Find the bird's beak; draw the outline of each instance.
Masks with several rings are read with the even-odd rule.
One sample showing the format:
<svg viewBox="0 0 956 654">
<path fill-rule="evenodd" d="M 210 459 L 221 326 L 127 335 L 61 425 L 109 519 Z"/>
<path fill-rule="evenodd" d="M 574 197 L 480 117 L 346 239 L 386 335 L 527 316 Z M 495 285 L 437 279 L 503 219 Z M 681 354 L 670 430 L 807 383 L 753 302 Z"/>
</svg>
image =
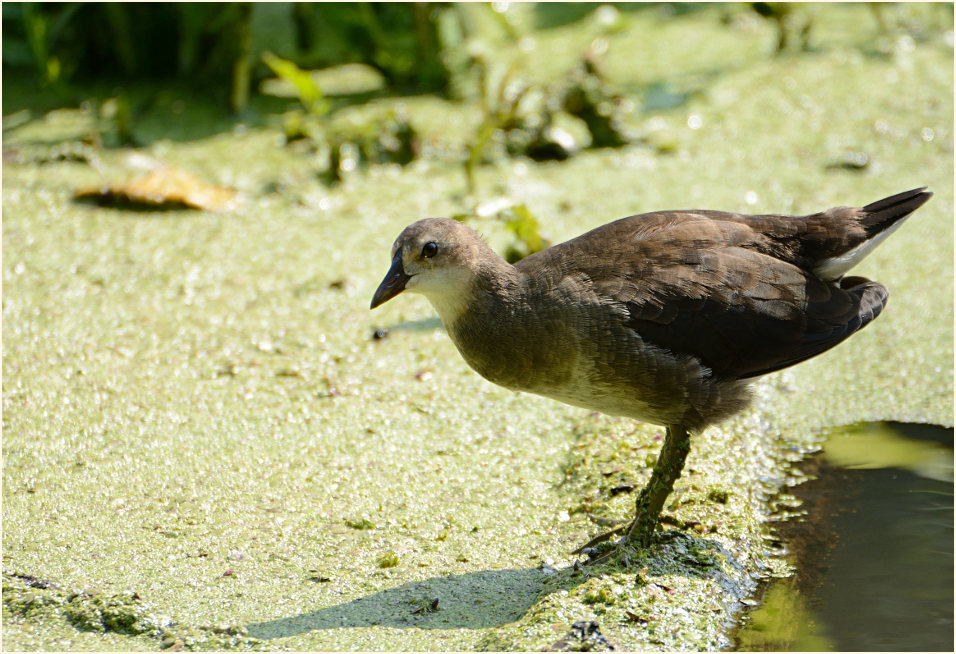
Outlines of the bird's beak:
<svg viewBox="0 0 956 654">
<path fill-rule="evenodd" d="M 375 292 L 371 302 L 370 309 L 374 309 L 403 291 L 410 277 L 405 273 L 402 262 L 402 252 L 400 248 L 396 253 L 391 265 L 385 277 Z"/>
</svg>

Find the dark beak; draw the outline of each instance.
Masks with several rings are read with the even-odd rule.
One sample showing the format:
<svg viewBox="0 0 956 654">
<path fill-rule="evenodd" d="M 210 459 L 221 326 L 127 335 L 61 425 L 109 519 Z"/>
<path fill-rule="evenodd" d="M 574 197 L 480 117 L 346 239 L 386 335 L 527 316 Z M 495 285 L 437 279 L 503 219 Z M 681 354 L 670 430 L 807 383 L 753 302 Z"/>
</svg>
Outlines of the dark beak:
<svg viewBox="0 0 956 654">
<path fill-rule="evenodd" d="M 403 291 L 410 277 L 405 273 L 402 263 L 402 252 L 400 248 L 396 253 L 391 265 L 385 277 L 375 292 L 371 302 L 370 309 L 374 309 Z"/>
</svg>

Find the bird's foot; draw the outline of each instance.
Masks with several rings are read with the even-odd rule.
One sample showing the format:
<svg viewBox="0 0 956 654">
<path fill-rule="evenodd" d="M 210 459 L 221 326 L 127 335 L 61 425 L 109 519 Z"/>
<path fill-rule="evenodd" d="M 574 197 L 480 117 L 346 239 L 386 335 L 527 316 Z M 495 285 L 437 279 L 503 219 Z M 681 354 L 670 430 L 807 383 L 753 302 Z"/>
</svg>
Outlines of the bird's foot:
<svg viewBox="0 0 956 654">
<path fill-rule="evenodd" d="M 637 517 L 630 523 L 600 534 L 572 552 L 574 554 L 586 554 L 589 558 L 586 565 L 610 562 L 617 560 L 625 565 L 629 563 L 628 551 L 634 548 L 644 548 L 649 545 L 655 529 L 659 521 L 659 516 L 643 513 Z M 617 536 L 621 536 L 615 540 L 611 540 Z"/>
<path fill-rule="evenodd" d="M 572 554 L 586 554 L 590 555 L 600 549 L 607 549 L 608 545 L 613 546 L 613 543 L 606 543 L 611 539 L 616 536 L 623 533 L 627 528 L 626 524 L 598 535 L 594 537 L 584 544 L 572 552 Z"/>
<path fill-rule="evenodd" d="M 637 498 L 634 519 L 625 527 L 619 527 L 596 537 L 574 552 L 587 554 L 590 559 L 589 564 L 608 562 L 612 559 L 617 559 L 627 564 L 628 551 L 645 548 L 649 545 L 660 518 L 666 499 L 673 489 L 674 482 L 679 476 L 690 448 L 690 439 L 687 430 L 681 425 L 668 425 L 664 444 L 653 469 L 650 480 Z M 621 533 L 620 538 L 613 542 L 609 542 L 611 538 Z"/>
</svg>

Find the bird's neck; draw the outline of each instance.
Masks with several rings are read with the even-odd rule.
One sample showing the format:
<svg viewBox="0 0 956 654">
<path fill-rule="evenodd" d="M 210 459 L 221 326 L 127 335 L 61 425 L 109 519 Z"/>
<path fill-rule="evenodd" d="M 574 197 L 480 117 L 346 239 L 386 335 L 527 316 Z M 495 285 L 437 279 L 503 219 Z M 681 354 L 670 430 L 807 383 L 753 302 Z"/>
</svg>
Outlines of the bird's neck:
<svg viewBox="0 0 956 654">
<path fill-rule="evenodd" d="M 455 325 L 476 311 L 486 314 L 490 317 L 507 312 L 507 305 L 520 294 L 521 277 L 517 270 L 510 264 L 494 255 L 494 259 L 489 258 L 480 266 L 473 269 L 469 278 L 461 283 L 448 288 L 447 292 L 427 296 L 448 331 L 452 333 Z"/>
<path fill-rule="evenodd" d="M 524 389 L 527 370 L 532 361 L 532 343 L 527 342 L 526 332 L 532 321 L 528 314 L 530 309 L 527 299 L 526 279 L 509 264 L 503 261 L 496 275 L 484 275 L 472 284 L 468 293 L 456 298 L 446 298 L 444 305 L 432 301 L 456 347 L 470 366 L 485 378 L 500 385 L 517 390 Z"/>
</svg>

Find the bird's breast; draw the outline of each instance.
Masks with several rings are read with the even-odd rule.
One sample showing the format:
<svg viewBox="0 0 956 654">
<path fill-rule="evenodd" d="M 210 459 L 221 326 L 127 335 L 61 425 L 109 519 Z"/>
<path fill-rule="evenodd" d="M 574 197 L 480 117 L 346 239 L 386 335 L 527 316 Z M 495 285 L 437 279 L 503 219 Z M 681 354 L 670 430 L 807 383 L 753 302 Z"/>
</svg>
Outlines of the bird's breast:
<svg viewBox="0 0 956 654">
<path fill-rule="evenodd" d="M 448 328 L 450 336 L 466 362 L 485 379 L 510 389 L 542 394 L 542 389 L 567 384 L 573 376 L 579 363 L 579 352 L 567 325 L 556 319 L 515 309 L 501 308 L 491 315 L 478 315 L 474 312 L 465 312 Z"/>
</svg>

